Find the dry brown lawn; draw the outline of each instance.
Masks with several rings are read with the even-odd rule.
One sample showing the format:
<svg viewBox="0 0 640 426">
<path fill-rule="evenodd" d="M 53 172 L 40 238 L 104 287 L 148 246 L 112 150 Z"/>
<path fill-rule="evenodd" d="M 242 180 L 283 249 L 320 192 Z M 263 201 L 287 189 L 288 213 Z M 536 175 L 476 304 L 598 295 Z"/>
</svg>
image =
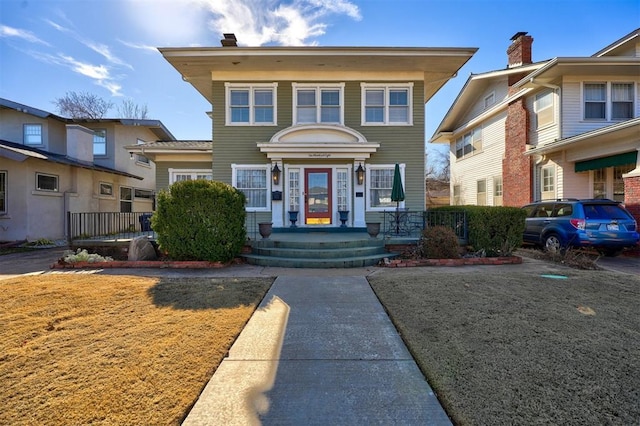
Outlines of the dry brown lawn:
<svg viewBox="0 0 640 426">
<path fill-rule="evenodd" d="M 449 269 L 412 268 L 369 276 L 371 284 L 448 413 L 458 425 L 638 425 L 640 415 L 640 276 L 610 272 L 561 269 L 561 276 L 543 277 L 545 269 L 521 271 L 517 268 L 483 268 L 481 272 L 466 267 Z"/>
<path fill-rule="evenodd" d="M 270 286 L 272 278 L 221 279 L 203 278 L 164 279 L 127 276 L 112 276 L 81 274 L 27 276 L 0 282 L 0 424 L 154 424 L 179 424 L 187 414 L 216 368 Z"/>
</svg>

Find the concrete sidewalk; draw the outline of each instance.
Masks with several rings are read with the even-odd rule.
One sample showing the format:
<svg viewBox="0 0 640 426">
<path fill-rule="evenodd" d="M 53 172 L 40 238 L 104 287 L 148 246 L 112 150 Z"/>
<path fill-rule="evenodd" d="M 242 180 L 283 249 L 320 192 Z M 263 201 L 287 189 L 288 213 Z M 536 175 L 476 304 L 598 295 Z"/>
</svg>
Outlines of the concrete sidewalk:
<svg viewBox="0 0 640 426">
<path fill-rule="evenodd" d="M 363 276 L 317 277 L 280 276 L 275 282 L 208 384 L 183 424 L 188 425 L 288 425 L 315 424 L 350 425 L 397 424 L 447 425 L 451 423 L 372 290 Z"/>
</svg>

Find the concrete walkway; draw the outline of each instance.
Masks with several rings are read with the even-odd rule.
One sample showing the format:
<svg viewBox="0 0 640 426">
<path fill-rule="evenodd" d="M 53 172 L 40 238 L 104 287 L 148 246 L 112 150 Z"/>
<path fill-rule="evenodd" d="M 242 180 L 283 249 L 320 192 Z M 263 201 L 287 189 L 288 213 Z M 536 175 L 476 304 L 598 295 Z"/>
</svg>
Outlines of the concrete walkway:
<svg viewBox="0 0 640 426">
<path fill-rule="evenodd" d="M 183 425 L 314 425 L 318 424 L 345 425 L 451 425 L 449 420 L 372 290 L 363 276 L 328 277 L 324 276 L 280 276 L 275 282 L 208 384 L 185 421 Z"/>
</svg>

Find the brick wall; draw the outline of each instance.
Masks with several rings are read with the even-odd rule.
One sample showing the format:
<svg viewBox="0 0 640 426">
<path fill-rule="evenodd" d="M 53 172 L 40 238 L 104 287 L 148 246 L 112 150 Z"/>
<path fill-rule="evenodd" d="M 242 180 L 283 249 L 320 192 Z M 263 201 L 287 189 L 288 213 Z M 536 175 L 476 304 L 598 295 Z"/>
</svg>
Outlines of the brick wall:
<svg viewBox="0 0 640 426">
<path fill-rule="evenodd" d="M 507 118 L 505 124 L 505 156 L 503 160 L 502 170 L 503 174 L 503 206 L 519 207 L 532 201 L 532 169 L 530 157 L 523 155 L 526 150 L 526 145 L 528 141 L 529 116 L 524 99 L 520 99 L 509 104 Z"/>
<path fill-rule="evenodd" d="M 638 176 L 633 176 L 624 178 L 625 203 L 625 207 L 633 214 L 639 225 L 640 223 L 640 175 L 636 175 Z"/>
</svg>

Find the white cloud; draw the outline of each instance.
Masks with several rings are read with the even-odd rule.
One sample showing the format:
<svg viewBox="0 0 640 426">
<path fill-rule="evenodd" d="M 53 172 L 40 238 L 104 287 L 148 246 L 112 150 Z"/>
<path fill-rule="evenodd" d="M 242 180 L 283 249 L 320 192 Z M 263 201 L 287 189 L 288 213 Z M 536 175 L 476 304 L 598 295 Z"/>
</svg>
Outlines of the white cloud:
<svg viewBox="0 0 640 426">
<path fill-rule="evenodd" d="M 36 35 L 31 32 L 27 30 L 19 29 L 11 27 L 4 25 L 0 25 L 0 37 L 12 37 L 22 39 L 29 42 L 33 43 L 37 43 L 49 46 L 49 43 L 40 39 Z"/>
<path fill-rule="evenodd" d="M 210 21 L 210 28 L 214 31 L 219 33 L 234 32 L 238 38 L 238 43 L 242 45 L 257 46 L 272 43 L 287 45 L 298 45 L 317 44 L 308 40 L 324 34 L 328 25 L 326 21 L 330 15 L 345 15 L 356 20 L 362 19 L 357 6 L 347 0 L 296 0 L 286 3 L 282 1 L 270 0 L 199 0 L 214 16 Z"/>
<path fill-rule="evenodd" d="M 158 51 L 157 47 L 151 45 L 139 43 L 134 43 L 121 40 L 118 40 L 120 43 L 130 48 L 141 50 L 149 52 L 158 53 Z"/>
</svg>

